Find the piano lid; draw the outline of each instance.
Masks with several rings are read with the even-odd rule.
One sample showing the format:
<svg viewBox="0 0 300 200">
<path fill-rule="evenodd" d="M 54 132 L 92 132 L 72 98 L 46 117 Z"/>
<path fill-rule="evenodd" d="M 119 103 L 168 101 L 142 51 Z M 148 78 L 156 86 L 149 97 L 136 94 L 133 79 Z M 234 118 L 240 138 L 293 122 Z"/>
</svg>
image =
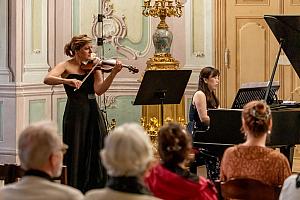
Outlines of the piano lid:
<svg viewBox="0 0 300 200">
<path fill-rule="evenodd" d="M 265 15 L 264 18 L 270 28 L 275 36 L 279 44 L 282 39 L 283 43 L 282 48 L 296 72 L 299 78 L 300 76 L 300 55 L 299 57 L 300 51 L 300 16 L 292 15 Z"/>
</svg>

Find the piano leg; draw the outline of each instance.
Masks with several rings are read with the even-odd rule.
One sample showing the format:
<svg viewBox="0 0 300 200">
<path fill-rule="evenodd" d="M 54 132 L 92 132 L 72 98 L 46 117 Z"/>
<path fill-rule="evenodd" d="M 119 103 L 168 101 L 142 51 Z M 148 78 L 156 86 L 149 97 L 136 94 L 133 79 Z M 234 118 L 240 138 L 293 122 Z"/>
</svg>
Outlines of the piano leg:
<svg viewBox="0 0 300 200">
<path fill-rule="evenodd" d="M 280 152 L 284 154 L 287 158 L 290 164 L 291 169 L 292 169 L 293 163 L 294 150 L 295 146 L 293 145 L 286 145 L 288 146 L 284 146 L 280 147 Z"/>
</svg>

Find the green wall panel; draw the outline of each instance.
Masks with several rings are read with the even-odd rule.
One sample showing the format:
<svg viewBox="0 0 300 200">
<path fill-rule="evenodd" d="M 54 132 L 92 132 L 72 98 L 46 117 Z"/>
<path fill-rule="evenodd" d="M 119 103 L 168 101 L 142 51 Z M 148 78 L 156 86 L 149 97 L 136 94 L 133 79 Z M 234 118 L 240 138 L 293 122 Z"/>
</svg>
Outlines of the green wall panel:
<svg viewBox="0 0 300 200">
<path fill-rule="evenodd" d="M 117 125 L 120 125 L 127 122 L 135 122 L 139 123 L 142 113 L 142 106 L 134 105 L 132 105 L 132 101 L 133 103 L 135 99 L 135 96 L 119 96 L 121 97 L 117 97 L 115 103 L 107 108 L 107 116 L 109 124 L 112 120 L 112 119 L 116 119 Z"/>
<path fill-rule="evenodd" d="M 37 100 L 30 100 L 29 103 L 29 124 L 33 123 L 38 121 L 45 120 L 46 115 L 45 114 L 45 106 L 46 100 L 44 99 L 41 99 Z"/>
</svg>

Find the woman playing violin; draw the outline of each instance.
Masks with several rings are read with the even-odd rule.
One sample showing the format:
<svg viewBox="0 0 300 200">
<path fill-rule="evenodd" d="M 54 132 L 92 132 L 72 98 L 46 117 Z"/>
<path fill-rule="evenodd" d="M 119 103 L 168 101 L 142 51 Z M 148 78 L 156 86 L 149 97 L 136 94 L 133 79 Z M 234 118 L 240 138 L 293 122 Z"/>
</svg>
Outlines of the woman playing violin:
<svg viewBox="0 0 300 200">
<path fill-rule="evenodd" d="M 99 152 L 103 147 L 103 142 L 107 132 L 105 121 L 97 103 L 95 94 L 100 95 L 107 91 L 116 75 L 122 68 L 122 64 L 118 61 L 107 77 L 103 79 L 101 70 L 94 70 L 91 75 L 87 76 L 88 72 L 81 67 L 82 63 L 91 59 L 92 49 L 92 39 L 86 35 L 79 35 L 73 37 L 71 41 L 65 45 L 64 53 L 71 58 L 58 64 L 45 76 L 44 83 L 50 85 L 54 85 L 63 84 L 68 98 L 65 109 L 63 119 L 63 137 L 64 143 L 68 144 L 69 148 L 65 158 L 64 163 L 67 167 L 69 185 L 79 189 L 84 193 L 93 188 L 99 188 L 104 187 L 107 179 L 107 175 L 99 157 Z M 100 59 L 93 59 L 94 64 L 100 63 Z"/>
</svg>

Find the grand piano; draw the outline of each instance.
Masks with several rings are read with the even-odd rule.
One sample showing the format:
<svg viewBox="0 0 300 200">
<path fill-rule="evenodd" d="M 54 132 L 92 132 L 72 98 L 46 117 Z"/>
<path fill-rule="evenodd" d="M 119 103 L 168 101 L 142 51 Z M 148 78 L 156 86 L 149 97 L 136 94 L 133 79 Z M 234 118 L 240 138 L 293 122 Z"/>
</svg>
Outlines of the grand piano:
<svg viewBox="0 0 300 200">
<path fill-rule="evenodd" d="M 217 149 L 221 155 L 224 149 L 235 144 L 239 144 L 245 141 L 244 133 L 243 135 L 240 130 L 242 125 L 241 122 L 241 109 L 213 109 L 208 111 L 211 121 L 209 130 L 205 132 L 200 132 L 194 133 L 193 138 L 193 143 L 194 147 L 203 147 Z M 271 133 L 267 139 L 267 145 L 275 148 L 278 147 L 288 158 L 290 163 L 292 164 L 293 156 L 293 149 L 289 148 L 292 147 L 296 144 L 300 144 L 300 109 L 290 108 L 284 108 L 276 110 L 272 110 L 273 127 Z"/>
<path fill-rule="evenodd" d="M 289 106 L 290 105 L 281 105 L 277 102 L 273 102 L 267 101 L 272 85 L 281 49 L 283 49 L 298 76 L 300 77 L 300 16 L 271 15 L 266 15 L 264 18 L 275 36 L 280 45 L 280 47 L 269 83 L 269 85 L 266 91 L 265 100 L 269 103 L 273 103 L 277 106 L 270 105 L 272 110 L 273 127 L 270 135 L 267 141 L 267 145 L 273 147 L 279 147 L 281 152 L 286 155 L 292 167 L 293 157 L 293 148 L 295 144 L 300 144 L 300 109 L 297 104 Z M 245 140 L 244 136 L 241 132 L 241 109 L 213 109 L 208 111 L 208 115 L 210 116 L 210 127 L 208 131 L 194 133 L 193 138 L 193 146 L 201 148 L 201 147 L 212 148 L 221 157 L 225 149 L 226 148 L 235 144 L 243 143 Z"/>
</svg>

